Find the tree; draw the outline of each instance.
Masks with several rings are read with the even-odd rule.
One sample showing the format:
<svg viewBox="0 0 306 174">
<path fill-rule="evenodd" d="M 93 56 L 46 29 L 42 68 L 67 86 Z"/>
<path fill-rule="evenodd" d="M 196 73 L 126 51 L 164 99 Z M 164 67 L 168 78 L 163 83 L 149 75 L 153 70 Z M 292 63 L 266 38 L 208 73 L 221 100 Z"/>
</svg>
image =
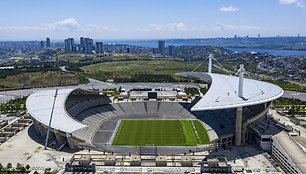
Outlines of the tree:
<svg viewBox="0 0 306 174">
<path fill-rule="evenodd" d="M 22 166 L 20 170 L 20 172 L 25 173 L 26 173 L 27 169 L 26 168 Z"/>
<path fill-rule="evenodd" d="M 28 163 L 26 166 L 27 171 L 28 170 L 30 169 L 30 165 Z"/>
<path fill-rule="evenodd" d="M 33 174 L 39 174 L 36 170 Z"/>
<path fill-rule="evenodd" d="M 12 168 L 12 164 L 10 162 L 9 164 L 8 162 L 7 167 L 8 170 Z"/>
<path fill-rule="evenodd" d="M 291 105 L 293 106 L 288 110 L 288 114 L 292 117 L 293 117 L 296 111 L 295 110 L 295 105 Z"/>
<path fill-rule="evenodd" d="M 17 163 L 16 169 L 19 170 L 23 167 L 23 165 L 19 163 Z"/>
<path fill-rule="evenodd" d="M 52 174 L 56 174 L 60 171 L 57 170 L 55 170 L 50 173 Z"/>
<path fill-rule="evenodd" d="M 3 169 L 3 167 L 1 163 L 0 164 L 0 171 L 4 170 Z"/>
</svg>

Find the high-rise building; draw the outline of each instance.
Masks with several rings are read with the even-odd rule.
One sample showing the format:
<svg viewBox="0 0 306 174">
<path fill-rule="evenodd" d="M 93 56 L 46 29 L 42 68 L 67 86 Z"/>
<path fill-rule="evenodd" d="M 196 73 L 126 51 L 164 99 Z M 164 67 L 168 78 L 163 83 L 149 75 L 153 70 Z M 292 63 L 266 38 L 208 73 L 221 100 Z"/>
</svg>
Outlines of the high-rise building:
<svg viewBox="0 0 306 174">
<path fill-rule="evenodd" d="M 68 50 L 70 51 L 74 51 L 74 38 L 68 38 Z"/>
<path fill-rule="evenodd" d="M 260 34 L 258 34 L 258 38 L 260 38 Z"/>
<path fill-rule="evenodd" d="M 176 47 L 173 46 L 169 46 L 168 49 L 168 55 L 171 57 L 175 56 L 175 52 L 174 48 Z"/>
<path fill-rule="evenodd" d="M 131 48 L 129 47 L 126 48 L 126 53 L 130 53 L 131 52 Z"/>
<path fill-rule="evenodd" d="M 157 54 L 158 52 L 158 48 L 152 48 L 152 52 L 153 54 Z"/>
<path fill-rule="evenodd" d="M 85 41 L 84 37 L 80 37 L 80 51 L 85 52 Z"/>
<path fill-rule="evenodd" d="M 64 42 L 64 49 L 67 50 L 68 50 L 68 39 L 65 39 Z"/>
<path fill-rule="evenodd" d="M 42 50 L 44 47 L 44 41 L 40 41 L 40 46 Z"/>
<path fill-rule="evenodd" d="M 46 38 L 46 47 L 49 48 L 51 47 L 50 38 Z"/>
<path fill-rule="evenodd" d="M 165 46 L 165 41 L 161 40 L 159 41 L 158 42 L 158 53 L 162 55 L 164 54 Z"/>
<path fill-rule="evenodd" d="M 93 49 L 93 40 L 89 38 L 85 38 L 85 52 L 88 53 L 92 53 Z"/>
<path fill-rule="evenodd" d="M 101 42 L 96 42 L 96 48 L 95 49 L 96 53 L 102 53 L 103 51 L 103 43 Z"/>
<path fill-rule="evenodd" d="M 64 44 L 64 46 L 65 50 L 72 51 L 76 50 L 75 49 L 74 40 L 74 38 L 67 38 L 69 39 L 65 39 Z"/>
</svg>

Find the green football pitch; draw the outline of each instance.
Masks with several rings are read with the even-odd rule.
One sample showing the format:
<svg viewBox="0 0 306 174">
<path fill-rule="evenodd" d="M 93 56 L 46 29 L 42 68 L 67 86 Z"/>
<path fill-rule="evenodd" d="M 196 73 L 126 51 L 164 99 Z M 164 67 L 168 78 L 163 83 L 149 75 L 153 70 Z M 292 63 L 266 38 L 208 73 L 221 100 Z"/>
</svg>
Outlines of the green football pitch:
<svg viewBox="0 0 306 174">
<path fill-rule="evenodd" d="M 122 120 L 118 129 L 115 137 L 112 144 L 119 146 L 149 146 L 153 145 L 158 146 L 195 146 L 201 144 L 209 144 L 209 138 L 207 132 L 200 122 L 196 120 Z"/>
</svg>

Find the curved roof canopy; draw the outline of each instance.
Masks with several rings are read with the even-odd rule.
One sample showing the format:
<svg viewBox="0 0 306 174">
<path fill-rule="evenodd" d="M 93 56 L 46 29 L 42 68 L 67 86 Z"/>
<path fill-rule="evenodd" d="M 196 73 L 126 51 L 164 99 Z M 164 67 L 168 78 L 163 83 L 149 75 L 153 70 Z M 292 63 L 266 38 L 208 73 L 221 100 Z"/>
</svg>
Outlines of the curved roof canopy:
<svg viewBox="0 0 306 174">
<path fill-rule="evenodd" d="M 65 105 L 66 100 L 70 93 L 78 89 L 59 89 L 57 95 L 55 102 L 52 120 L 51 123 L 51 128 L 65 132 L 66 132 L 70 133 L 74 131 L 82 128 L 87 127 L 87 126 L 75 120 L 66 112 Z M 57 90 L 53 89 L 55 90 L 45 90 L 36 92 L 30 95 L 27 99 L 26 104 L 28 112 L 37 120 L 48 127 L 49 123 L 54 99 L 55 91 Z"/>
<path fill-rule="evenodd" d="M 282 88 L 272 84 L 265 82 L 244 78 L 243 81 L 243 97 L 239 97 L 238 95 L 239 77 L 225 75 L 212 73 L 196 72 L 185 72 L 181 73 L 176 73 L 176 75 L 182 76 L 204 81 L 210 83 L 211 85 L 207 93 L 203 96 L 199 102 L 194 105 L 191 109 L 193 111 L 212 110 L 232 108 L 254 105 L 268 102 L 276 99 L 282 96 L 283 92 Z"/>
</svg>

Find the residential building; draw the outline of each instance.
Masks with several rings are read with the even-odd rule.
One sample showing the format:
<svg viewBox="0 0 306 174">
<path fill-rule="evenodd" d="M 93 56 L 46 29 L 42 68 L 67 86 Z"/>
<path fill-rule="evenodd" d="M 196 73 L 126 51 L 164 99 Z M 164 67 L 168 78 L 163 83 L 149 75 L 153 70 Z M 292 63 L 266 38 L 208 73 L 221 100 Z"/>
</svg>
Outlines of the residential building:
<svg viewBox="0 0 306 174">
<path fill-rule="evenodd" d="M 40 46 L 42 50 L 44 47 L 44 41 L 40 41 Z"/>
<path fill-rule="evenodd" d="M 175 56 L 175 49 L 174 51 L 175 47 L 173 46 L 169 46 L 168 49 L 168 55 L 171 57 Z"/>
<path fill-rule="evenodd" d="M 46 47 L 49 48 L 51 47 L 50 38 L 46 38 Z"/>
<path fill-rule="evenodd" d="M 96 53 L 103 53 L 103 43 L 101 42 L 96 42 L 96 48 L 95 49 Z"/>
<path fill-rule="evenodd" d="M 158 42 L 158 53 L 162 55 L 164 54 L 165 48 L 165 41 L 161 40 L 159 41 Z"/>
</svg>

